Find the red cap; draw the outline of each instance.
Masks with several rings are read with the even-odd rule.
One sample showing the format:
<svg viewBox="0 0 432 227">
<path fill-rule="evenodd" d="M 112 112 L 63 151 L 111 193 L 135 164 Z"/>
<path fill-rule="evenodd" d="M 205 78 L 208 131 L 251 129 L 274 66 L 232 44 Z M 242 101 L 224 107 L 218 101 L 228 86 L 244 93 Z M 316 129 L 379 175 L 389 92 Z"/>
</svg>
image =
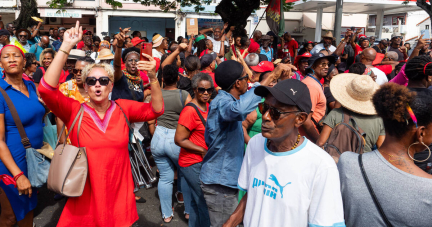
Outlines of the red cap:
<svg viewBox="0 0 432 227">
<path fill-rule="evenodd" d="M 83 34 L 86 34 L 88 32 L 93 33 L 89 30 L 85 30 L 84 29 Z"/>
<path fill-rule="evenodd" d="M 363 34 L 360 34 L 358 37 L 359 39 L 363 37 L 367 38 L 367 36 Z"/>
<path fill-rule="evenodd" d="M 274 66 L 272 62 L 266 61 L 262 61 L 262 63 L 261 61 L 258 65 L 249 67 L 256 72 L 263 73 L 261 72 L 272 71 L 274 70 Z"/>
<path fill-rule="evenodd" d="M 296 66 L 298 62 L 301 58 L 309 58 L 313 56 L 308 52 L 303 53 L 302 55 L 298 55 L 295 59 L 294 61 L 294 65 Z"/>
<path fill-rule="evenodd" d="M 255 53 L 259 50 L 260 46 L 257 42 L 251 42 L 251 43 L 248 48 L 248 52 L 251 53 Z"/>
<path fill-rule="evenodd" d="M 134 46 L 135 46 L 145 41 L 139 38 L 140 37 L 136 37 L 132 39 L 131 42 L 133 45 Z"/>
</svg>

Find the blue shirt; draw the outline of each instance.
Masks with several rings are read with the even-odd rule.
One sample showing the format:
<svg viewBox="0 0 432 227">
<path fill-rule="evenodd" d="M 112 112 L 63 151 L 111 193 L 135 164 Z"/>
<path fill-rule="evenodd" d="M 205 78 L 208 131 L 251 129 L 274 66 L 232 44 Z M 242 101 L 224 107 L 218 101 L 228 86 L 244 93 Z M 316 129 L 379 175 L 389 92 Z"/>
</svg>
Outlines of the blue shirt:
<svg viewBox="0 0 432 227">
<path fill-rule="evenodd" d="M 255 87 L 261 85 L 256 82 L 249 91 L 240 96 L 239 100 L 225 91 L 220 90 L 215 99 L 210 103 L 205 132 L 205 141 L 208 147 L 208 150 L 204 158 L 200 176 L 200 180 L 206 184 L 217 184 L 233 188 L 237 188 L 237 183 L 243 159 L 244 151 L 244 136 L 242 126 L 242 122 L 246 119 L 247 115 L 255 109 L 261 101 L 261 97 L 254 94 Z"/>
<path fill-rule="evenodd" d="M 62 41 L 58 40 L 57 40 L 53 42 L 52 45 L 55 49 L 57 51 L 57 53 L 60 48 L 62 44 Z"/>
<path fill-rule="evenodd" d="M 29 51 L 29 53 L 32 53 L 36 55 L 36 58 L 38 62 L 40 59 L 40 55 L 44 49 L 47 49 L 45 48 L 43 48 L 37 44 L 33 45 L 32 45 Z M 51 48 L 53 49 L 52 45 L 49 45 L 47 48 Z"/>
<path fill-rule="evenodd" d="M 268 60 L 268 61 L 272 62 L 273 55 L 272 51 L 273 52 L 272 48 L 269 47 L 269 51 L 267 52 L 264 50 L 266 49 L 262 47 L 261 50 L 260 54 L 262 54 L 266 56 Z"/>
</svg>

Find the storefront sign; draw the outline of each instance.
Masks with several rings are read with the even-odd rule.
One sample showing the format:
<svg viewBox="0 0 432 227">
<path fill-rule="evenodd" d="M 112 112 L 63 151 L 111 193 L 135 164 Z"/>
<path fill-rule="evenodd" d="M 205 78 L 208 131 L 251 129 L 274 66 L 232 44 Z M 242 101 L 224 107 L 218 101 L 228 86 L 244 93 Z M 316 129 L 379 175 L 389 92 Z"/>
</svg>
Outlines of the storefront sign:
<svg viewBox="0 0 432 227">
<path fill-rule="evenodd" d="M 69 18 L 82 18 L 82 15 L 81 10 L 69 10 L 63 11 L 55 9 L 45 9 L 43 15 L 40 16 L 45 17 L 52 17 Z"/>
</svg>

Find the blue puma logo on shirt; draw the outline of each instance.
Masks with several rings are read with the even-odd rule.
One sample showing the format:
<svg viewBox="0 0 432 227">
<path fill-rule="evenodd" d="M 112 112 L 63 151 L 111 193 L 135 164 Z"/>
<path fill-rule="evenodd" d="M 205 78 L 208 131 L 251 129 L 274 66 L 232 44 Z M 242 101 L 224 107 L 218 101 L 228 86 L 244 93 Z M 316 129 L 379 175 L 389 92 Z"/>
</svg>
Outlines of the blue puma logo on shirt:
<svg viewBox="0 0 432 227">
<path fill-rule="evenodd" d="M 289 184 L 291 184 L 291 182 L 288 182 L 285 186 L 281 186 L 278 181 L 275 175 L 271 174 L 269 179 L 273 181 L 280 189 L 281 194 L 281 198 L 283 198 L 283 191 L 284 187 L 285 187 Z"/>
</svg>

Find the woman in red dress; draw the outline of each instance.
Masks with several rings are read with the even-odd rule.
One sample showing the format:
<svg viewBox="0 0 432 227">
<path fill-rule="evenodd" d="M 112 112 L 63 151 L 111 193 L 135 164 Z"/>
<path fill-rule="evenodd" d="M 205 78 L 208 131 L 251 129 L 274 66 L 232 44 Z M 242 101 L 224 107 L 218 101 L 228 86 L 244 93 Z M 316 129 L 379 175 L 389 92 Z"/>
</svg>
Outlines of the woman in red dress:
<svg viewBox="0 0 432 227">
<path fill-rule="evenodd" d="M 64 96 L 57 88 L 60 74 L 69 52 L 82 38 L 82 28 L 77 20 L 76 26 L 65 32 L 63 42 L 51 66 L 47 71 L 38 89 L 42 98 L 55 115 L 62 119 L 69 129 L 81 106 L 83 106 L 84 114 L 80 131 L 79 147 L 86 147 L 89 169 L 87 181 L 82 196 L 68 199 L 57 226 L 93 226 L 116 227 L 130 226 L 138 220 L 138 216 L 133 188 L 133 183 L 129 159 L 128 146 L 129 130 L 124 116 L 119 106 L 123 109 L 130 122 L 139 122 L 152 120 L 163 114 L 164 107 L 161 90 L 155 74 L 155 60 L 146 54 L 150 61 L 142 61 L 138 62 L 138 69 L 147 71 L 150 79 L 152 99 L 152 103 L 144 103 L 128 100 L 111 101 L 108 97 L 113 88 L 114 73 L 111 67 L 106 64 L 92 64 L 85 67 L 82 73 L 82 78 L 85 82 L 84 87 L 90 96 L 90 101 L 84 104 Z M 77 127 L 74 127 L 69 135 L 73 146 L 78 146 L 77 137 Z"/>
</svg>

